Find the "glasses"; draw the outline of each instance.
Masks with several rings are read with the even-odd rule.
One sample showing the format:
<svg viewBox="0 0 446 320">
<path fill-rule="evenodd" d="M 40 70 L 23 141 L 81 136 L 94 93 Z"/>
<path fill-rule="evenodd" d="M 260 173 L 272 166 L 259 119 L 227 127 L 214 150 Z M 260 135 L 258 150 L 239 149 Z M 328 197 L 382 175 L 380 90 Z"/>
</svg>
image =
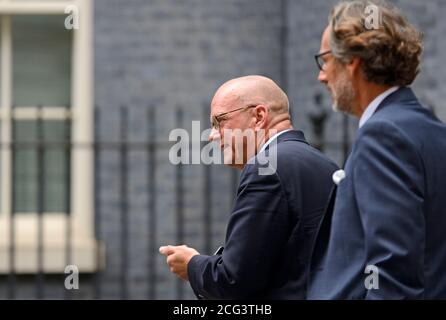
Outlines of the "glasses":
<svg viewBox="0 0 446 320">
<path fill-rule="evenodd" d="M 330 50 L 317 54 L 314 56 L 319 69 L 322 71 L 324 71 L 325 60 L 321 58 L 323 57 L 323 56 L 331 53 L 333 51 Z"/>
<path fill-rule="evenodd" d="M 242 110 L 246 110 L 253 107 L 255 107 L 258 105 L 248 105 L 250 106 L 246 106 L 232 110 L 212 116 L 211 121 L 211 125 L 213 129 L 219 130 L 220 128 L 220 123 L 223 119 L 220 118 L 223 117 L 234 112 Z"/>
</svg>

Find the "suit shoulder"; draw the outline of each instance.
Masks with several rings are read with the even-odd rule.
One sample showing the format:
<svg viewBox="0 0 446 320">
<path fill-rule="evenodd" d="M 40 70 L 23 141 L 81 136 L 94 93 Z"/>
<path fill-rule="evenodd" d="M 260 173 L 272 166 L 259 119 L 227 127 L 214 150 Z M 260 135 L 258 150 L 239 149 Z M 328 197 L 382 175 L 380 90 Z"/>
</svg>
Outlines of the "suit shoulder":
<svg viewBox="0 0 446 320">
<path fill-rule="evenodd" d="M 336 163 L 330 159 L 320 151 L 308 144 L 300 141 L 288 140 L 277 144 L 269 150 L 276 153 L 276 157 L 277 173 L 280 177 L 285 178 L 298 174 L 301 175 L 327 175 L 339 169 Z"/>
<path fill-rule="evenodd" d="M 394 125 L 396 127 L 402 132 L 414 139 L 421 134 L 436 131 L 440 134 L 444 134 L 446 131 L 446 125 L 439 120 L 430 110 L 424 107 L 419 102 L 403 103 L 399 103 L 395 102 L 377 111 L 366 123 L 363 127 L 367 127 L 377 125 L 386 125 L 382 123 L 385 123 L 390 126 Z"/>
<path fill-rule="evenodd" d="M 302 142 L 296 141 L 287 141 L 277 144 L 277 150 L 278 158 L 285 163 L 294 162 L 296 155 L 303 161 L 316 161 L 316 163 L 324 163 L 330 166 L 337 166 L 334 162 L 323 153 L 319 150 L 308 144 Z"/>
<path fill-rule="evenodd" d="M 404 128 L 399 123 L 386 118 L 379 118 L 371 119 L 358 130 L 357 137 L 354 144 L 355 149 L 361 146 L 367 145 L 370 143 L 363 143 L 366 142 L 370 142 L 375 141 L 379 144 L 386 144 L 390 143 L 395 144 L 405 144 L 412 145 L 414 141 Z"/>
</svg>

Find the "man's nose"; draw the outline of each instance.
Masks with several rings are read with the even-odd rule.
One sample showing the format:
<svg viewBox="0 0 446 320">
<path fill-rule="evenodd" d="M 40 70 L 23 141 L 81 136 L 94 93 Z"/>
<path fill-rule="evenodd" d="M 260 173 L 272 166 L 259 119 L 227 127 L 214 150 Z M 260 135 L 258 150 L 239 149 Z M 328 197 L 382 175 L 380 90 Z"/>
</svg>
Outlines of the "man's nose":
<svg viewBox="0 0 446 320">
<path fill-rule="evenodd" d="M 321 70 L 320 71 L 318 75 L 318 81 L 325 84 L 326 82 L 327 84 L 327 77 L 325 71 Z"/>
<path fill-rule="evenodd" d="M 218 140 L 220 140 L 221 137 L 219 131 L 217 129 L 213 128 L 212 128 L 208 138 L 210 142 Z"/>
</svg>

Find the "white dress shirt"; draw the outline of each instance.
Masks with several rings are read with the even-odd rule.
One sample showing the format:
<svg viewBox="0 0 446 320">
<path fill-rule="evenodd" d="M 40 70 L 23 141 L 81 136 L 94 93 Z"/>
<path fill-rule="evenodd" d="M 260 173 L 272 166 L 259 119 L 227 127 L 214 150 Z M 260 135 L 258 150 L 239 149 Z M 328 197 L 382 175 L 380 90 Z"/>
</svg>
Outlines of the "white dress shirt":
<svg viewBox="0 0 446 320">
<path fill-rule="evenodd" d="M 384 99 L 394 92 L 400 88 L 397 86 L 395 86 L 391 88 L 382 93 L 373 100 L 367 107 L 361 117 L 359 123 L 359 128 L 363 126 L 367 120 L 371 117 L 382 102 Z"/>
<path fill-rule="evenodd" d="M 270 138 L 262 147 L 259 153 L 264 151 L 269 144 L 275 139 L 277 139 L 277 137 L 284 133 L 293 130 L 291 129 L 286 129 L 288 130 L 284 130 L 279 132 Z"/>
</svg>

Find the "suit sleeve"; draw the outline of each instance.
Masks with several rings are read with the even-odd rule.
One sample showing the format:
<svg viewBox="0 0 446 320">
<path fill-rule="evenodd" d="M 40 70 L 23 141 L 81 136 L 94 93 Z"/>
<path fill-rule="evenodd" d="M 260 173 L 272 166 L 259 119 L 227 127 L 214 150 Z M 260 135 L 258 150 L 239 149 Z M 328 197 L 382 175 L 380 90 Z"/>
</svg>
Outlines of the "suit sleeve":
<svg viewBox="0 0 446 320">
<path fill-rule="evenodd" d="M 356 152 L 353 174 L 354 188 L 365 238 L 365 265 L 372 265 L 378 267 L 378 283 L 379 289 L 367 289 L 365 299 L 399 299 L 403 298 L 412 299 L 423 297 L 423 272 L 425 228 L 424 205 L 424 173 L 422 161 L 415 147 L 408 138 L 393 125 L 389 123 L 380 123 L 364 128 L 358 138 L 358 147 Z M 364 279 L 369 275 L 365 272 Z"/>
<path fill-rule="evenodd" d="M 287 203 L 277 174 L 260 176 L 257 165 L 247 165 L 243 171 L 234 208 L 228 223 L 225 248 L 222 254 L 217 256 L 208 256 L 200 255 L 192 258 L 188 266 L 188 274 L 190 283 L 195 293 L 209 299 L 241 299 L 253 297 L 261 292 L 265 287 L 273 267 L 273 263 L 282 252 L 288 237 L 290 223 L 288 215 Z"/>
</svg>

